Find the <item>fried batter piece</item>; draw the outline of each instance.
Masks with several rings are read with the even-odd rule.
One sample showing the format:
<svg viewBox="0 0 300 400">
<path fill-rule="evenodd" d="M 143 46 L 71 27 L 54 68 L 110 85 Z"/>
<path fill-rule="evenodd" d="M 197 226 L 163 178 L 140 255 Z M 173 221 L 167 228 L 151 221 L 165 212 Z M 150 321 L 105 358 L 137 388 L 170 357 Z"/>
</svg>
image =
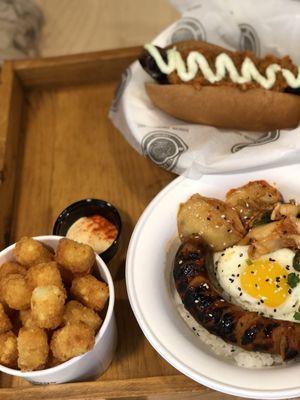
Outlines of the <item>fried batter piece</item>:
<svg viewBox="0 0 300 400">
<path fill-rule="evenodd" d="M 65 311 L 63 317 L 63 324 L 72 323 L 83 322 L 91 328 L 96 332 L 102 324 L 102 320 L 96 312 L 89 308 L 84 306 L 78 301 L 72 300 L 67 303 L 65 307 Z"/>
<path fill-rule="evenodd" d="M 49 351 L 48 340 L 47 335 L 44 330 L 37 327 L 33 328 L 24 328 L 24 327 L 20 329 L 17 341 L 18 349 L 18 365 L 21 371 L 30 371 L 43 369 L 46 363 L 48 356 Z"/>
<path fill-rule="evenodd" d="M 57 327 L 61 324 L 64 310 L 64 306 L 66 295 L 64 290 L 54 285 L 49 285 L 45 286 L 39 286 L 34 289 L 32 293 L 31 302 L 31 310 L 33 319 L 40 328 L 53 329 Z"/>
<path fill-rule="evenodd" d="M 58 287 L 63 288 L 62 280 L 59 269 L 57 263 L 53 261 L 54 262 L 43 263 L 37 264 L 29 268 L 26 275 L 27 282 L 29 286 L 33 289 L 38 286 L 54 285 Z"/>
<path fill-rule="evenodd" d="M 0 302 L 0 334 L 8 331 L 12 329 L 12 324 L 10 320 L 5 311 L 4 307 Z"/>
<path fill-rule="evenodd" d="M 75 278 L 72 283 L 71 292 L 77 300 L 84 304 L 88 307 L 93 309 L 97 311 L 101 311 L 105 306 L 109 296 L 109 291 L 108 286 L 105 282 L 100 281 L 91 275 L 86 275 L 86 276 Z"/>
<path fill-rule="evenodd" d="M 58 246 L 56 252 L 56 261 L 66 269 L 70 271 L 74 274 L 85 274 L 89 273 L 95 261 L 95 254 L 93 250 L 90 246 L 83 244 L 77 242 L 66 238 L 64 238 L 59 241 Z"/>
<path fill-rule="evenodd" d="M 53 260 L 53 255 L 43 244 L 36 240 L 32 238 L 27 237 L 23 237 L 17 242 L 13 251 L 17 262 L 27 267 L 44 262 L 48 262 Z"/>
<path fill-rule="evenodd" d="M 33 318 L 32 314 L 31 309 L 26 309 L 28 310 L 21 310 L 19 313 L 19 315 L 22 325 L 27 328 L 31 328 L 38 327 L 37 323 L 36 322 Z"/>
<path fill-rule="evenodd" d="M 11 262 L 7 262 L 1 265 L 0 270 L 0 280 L 6 276 L 10 274 L 18 274 L 25 275 L 27 270 L 26 269 L 25 267 L 16 262 L 10 261 Z"/>
<path fill-rule="evenodd" d="M 24 276 L 20 274 L 9 274 L 1 280 L 1 289 L 4 301 L 11 309 L 20 310 L 28 309 L 30 306 L 30 302 L 32 290 L 28 285 Z"/>
<path fill-rule="evenodd" d="M 0 364 L 11 368 L 15 368 L 17 365 L 18 354 L 17 343 L 17 338 L 13 332 L 11 331 L 7 331 L 9 332 L 1 333 L 0 336 Z"/>
<path fill-rule="evenodd" d="M 70 323 L 66 325 L 62 328 L 54 332 L 50 343 L 50 347 L 54 357 L 62 362 L 74 357 L 85 353 L 93 348 L 95 342 L 94 331 L 87 324 L 80 322 L 75 323 Z"/>
</svg>

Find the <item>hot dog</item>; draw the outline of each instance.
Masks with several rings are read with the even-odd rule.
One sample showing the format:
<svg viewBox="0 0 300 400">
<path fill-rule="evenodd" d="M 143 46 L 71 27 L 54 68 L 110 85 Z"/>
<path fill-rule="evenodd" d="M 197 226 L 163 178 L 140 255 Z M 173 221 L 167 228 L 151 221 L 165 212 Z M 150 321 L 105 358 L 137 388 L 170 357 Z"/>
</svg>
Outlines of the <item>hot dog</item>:
<svg viewBox="0 0 300 400">
<path fill-rule="evenodd" d="M 295 128 L 300 122 L 300 68 L 293 64 L 288 56 L 281 58 L 270 55 L 260 59 L 250 52 L 233 52 L 215 45 L 199 41 L 186 41 L 177 43 L 164 49 L 151 45 L 146 45 L 144 53 L 140 59 L 140 63 L 144 69 L 158 83 L 146 83 L 145 89 L 153 104 L 172 116 L 189 122 L 215 126 L 223 128 L 240 129 L 254 131 L 262 131 Z"/>
<path fill-rule="evenodd" d="M 191 236 L 184 241 L 179 248 L 175 257 L 173 273 L 176 288 L 186 309 L 191 313 L 195 320 L 211 333 L 220 337 L 225 341 L 239 346 L 250 351 L 259 351 L 282 355 L 282 360 L 289 360 L 294 358 L 300 353 L 300 324 L 264 317 L 254 312 L 247 311 L 225 300 L 215 287 L 209 274 L 208 263 L 212 262 L 212 249 L 198 236 Z"/>
</svg>

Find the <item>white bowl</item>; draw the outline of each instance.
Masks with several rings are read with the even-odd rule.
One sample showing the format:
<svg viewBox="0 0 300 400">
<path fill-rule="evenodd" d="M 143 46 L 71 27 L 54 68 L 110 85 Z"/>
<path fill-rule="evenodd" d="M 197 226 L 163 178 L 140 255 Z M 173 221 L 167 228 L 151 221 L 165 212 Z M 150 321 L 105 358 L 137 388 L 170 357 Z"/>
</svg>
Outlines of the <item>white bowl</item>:
<svg viewBox="0 0 300 400">
<path fill-rule="evenodd" d="M 300 362 L 295 362 L 282 366 L 256 369 L 244 368 L 217 356 L 198 338 L 179 315 L 172 292 L 172 264 L 179 242 L 177 235 L 176 217 L 179 204 L 187 199 L 194 193 L 198 192 L 204 195 L 223 199 L 228 189 L 247 183 L 249 180 L 264 179 L 271 183 L 275 183 L 286 199 L 294 198 L 300 202 L 300 188 L 299 181 L 300 165 L 294 165 L 271 169 L 231 175 L 207 175 L 198 180 L 192 180 L 182 177 L 177 178 L 157 195 L 144 212 L 137 225 L 132 236 L 127 254 L 126 275 L 127 289 L 131 305 L 139 324 L 145 335 L 156 350 L 171 364 L 180 371 L 201 384 L 229 394 L 246 397 L 264 399 L 283 399 L 300 396 Z"/>
<path fill-rule="evenodd" d="M 111 362 L 116 348 L 117 338 L 117 332 L 115 318 L 113 310 L 115 298 L 113 282 L 109 271 L 106 265 L 100 257 L 96 253 L 96 262 L 101 278 L 108 284 L 109 290 L 109 302 L 105 318 L 101 327 L 96 336 L 95 344 L 92 350 L 80 356 L 71 359 L 57 366 L 39 371 L 25 372 L 0 365 L 0 371 L 16 376 L 21 377 L 32 383 L 38 384 L 61 383 L 89 379 L 101 375 L 107 369 Z M 50 235 L 48 236 L 39 236 L 34 238 L 51 247 L 55 250 L 61 237 Z M 14 244 L 0 252 L 0 265 L 13 259 L 13 250 L 16 244 Z"/>
</svg>

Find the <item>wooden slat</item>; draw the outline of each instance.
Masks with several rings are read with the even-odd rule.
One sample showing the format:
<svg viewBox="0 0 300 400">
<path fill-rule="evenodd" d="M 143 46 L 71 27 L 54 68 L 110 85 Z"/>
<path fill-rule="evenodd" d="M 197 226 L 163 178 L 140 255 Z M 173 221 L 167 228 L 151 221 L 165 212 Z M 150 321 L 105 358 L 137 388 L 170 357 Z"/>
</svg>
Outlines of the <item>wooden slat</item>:
<svg viewBox="0 0 300 400">
<path fill-rule="evenodd" d="M 48 400 L 52 399 L 59 400 L 71 400 L 80 399 L 89 400 L 112 399 L 137 398 L 145 396 L 163 396 L 169 394 L 171 389 L 173 395 L 187 393 L 196 393 L 204 399 L 201 395 L 205 395 L 209 390 L 182 375 L 174 375 L 176 376 L 154 377 L 139 379 L 132 379 L 113 381 L 103 381 L 55 385 L 40 386 L 12 389 L 2 389 L 0 392 L 0 399 L 11 400 L 35 400 L 39 399 Z"/>
<path fill-rule="evenodd" d="M 18 162 L 18 152 L 21 140 L 21 118 L 23 99 L 23 90 L 17 77 L 14 73 L 12 62 L 7 62 L 3 67 L 1 73 L 0 100 L 0 248 L 2 248 L 9 242 L 10 230 L 12 219 L 15 181 Z"/>
<path fill-rule="evenodd" d="M 126 67 L 140 56 L 142 49 L 141 47 L 133 47 L 117 50 L 110 50 L 99 52 L 76 55 L 38 59 L 30 59 L 14 62 L 14 68 L 23 85 L 27 88 L 68 85 L 102 82 L 114 80 L 118 80 Z"/>
</svg>

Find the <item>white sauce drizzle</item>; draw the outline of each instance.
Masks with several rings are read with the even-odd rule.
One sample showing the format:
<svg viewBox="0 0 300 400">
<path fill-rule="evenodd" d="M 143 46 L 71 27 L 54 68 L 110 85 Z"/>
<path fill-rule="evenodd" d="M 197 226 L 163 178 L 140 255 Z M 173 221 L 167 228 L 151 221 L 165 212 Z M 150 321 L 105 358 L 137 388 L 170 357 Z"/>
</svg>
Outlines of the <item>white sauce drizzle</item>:
<svg viewBox="0 0 300 400">
<path fill-rule="evenodd" d="M 252 81 L 256 82 L 266 89 L 271 89 L 274 85 L 276 81 L 276 73 L 281 72 L 290 88 L 300 88 L 300 66 L 298 66 L 298 73 L 297 77 L 290 71 L 275 63 L 269 65 L 266 69 L 265 76 L 260 73 L 251 59 L 246 57 L 241 66 L 241 75 L 238 71 L 231 58 L 226 53 L 222 53 L 217 56 L 215 61 L 216 73 L 212 71 L 204 55 L 199 52 L 195 51 L 190 52 L 185 63 L 180 54 L 175 47 L 167 50 L 167 62 L 165 62 L 157 48 L 152 44 L 146 44 L 144 47 L 154 59 L 161 72 L 168 75 L 176 70 L 180 79 L 185 82 L 189 81 L 195 78 L 199 69 L 206 80 L 213 84 L 222 80 L 228 72 L 231 81 L 238 84 L 244 84 Z"/>
</svg>

